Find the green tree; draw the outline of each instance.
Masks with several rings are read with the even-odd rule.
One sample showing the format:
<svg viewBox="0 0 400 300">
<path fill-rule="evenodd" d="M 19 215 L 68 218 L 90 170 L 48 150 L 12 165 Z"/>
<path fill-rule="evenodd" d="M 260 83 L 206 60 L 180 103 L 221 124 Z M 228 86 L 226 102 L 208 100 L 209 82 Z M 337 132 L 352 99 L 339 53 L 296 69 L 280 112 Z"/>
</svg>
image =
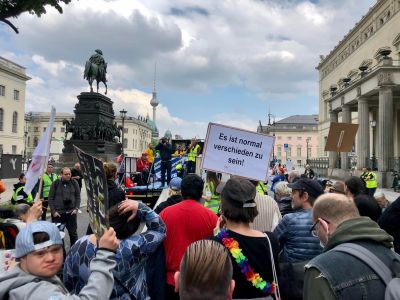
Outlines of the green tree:
<svg viewBox="0 0 400 300">
<path fill-rule="evenodd" d="M 10 18 L 17 18 L 21 14 L 25 12 L 29 12 L 30 14 L 34 14 L 39 17 L 47 12 L 45 6 L 49 5 L 57 9 L 61 14 L 63 11 L 60 5 L 61 2 L 67 4 L 71 2 L 71 0 L 0 0 L 0 21 L 5 23 L 11 27 L 16 33 L 19 33 L 18 29 L 11 23 Z"/>
</svg>

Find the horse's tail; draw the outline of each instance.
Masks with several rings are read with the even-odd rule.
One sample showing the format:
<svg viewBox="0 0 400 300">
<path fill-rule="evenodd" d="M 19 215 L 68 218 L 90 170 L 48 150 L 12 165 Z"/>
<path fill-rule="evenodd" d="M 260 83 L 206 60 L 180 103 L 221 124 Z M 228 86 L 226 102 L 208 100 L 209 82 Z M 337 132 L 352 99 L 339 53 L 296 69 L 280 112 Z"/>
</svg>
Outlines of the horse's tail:
<svg viewBox="0 0 400 300">
<path fill-rule="evenodd" d="M 86 61 L 84 73 L 84 79 L 85 79 L 89 78 L 90 68 L 91 70 L 91 65 L 92 65 L 90 61 Z"/>
</svg>

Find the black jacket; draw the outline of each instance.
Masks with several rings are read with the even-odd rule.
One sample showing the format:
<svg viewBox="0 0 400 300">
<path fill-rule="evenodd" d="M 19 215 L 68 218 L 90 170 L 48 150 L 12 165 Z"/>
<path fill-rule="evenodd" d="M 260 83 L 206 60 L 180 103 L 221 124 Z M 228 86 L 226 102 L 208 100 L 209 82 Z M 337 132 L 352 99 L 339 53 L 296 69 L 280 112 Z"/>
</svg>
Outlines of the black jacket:
<svg viewBox="0 0 400 300">
<path fill-rule="evenodd" d="M 394 238 L 394 247 L 396 252 L 400 254 L 400 229 L 399 225 L 400 215 L 400 197 L 399 197 L 387 208 L 385 209 L 380 218 L 378 221 L 379 226 L 383 229 Z"/>
<path fill-rule="evenodd" d="M 160 214 L 162 210 L 170 206 L 178 203 L 182 201 L 183 197 L 180 195 L 173 195 L 170 197 L 165 201 L 159 204 L 154 210 L 157 214 Z"/>
<path fill-rule="evenodd" d="M 109 207 L 111 207 L 118 204 L 124 200 L 125 200 L 125 193 L 121 187 L 117 186 L 117 184 L 112 180 L 107 180 L 108 191 L 108 195 Z"/>
<path fill-rule="evenodd" d="M 291 197 L 284 197 L 277 202 L 278 204 L 279 209 L 282 216 L 282 217 L 287 214 L 290 213 L 294 212 L 293 208 L 292 207 L 292 201 Z"/>
<path fill-rule="evenodd" d="M 160 143 L 154 148 L 159 151 L 161 160 L 163 161 L 167 161 L 171 159 L 173 151 L 172 145 L 168 143 L 162 144 L 164 143 Z"/>
</svg>

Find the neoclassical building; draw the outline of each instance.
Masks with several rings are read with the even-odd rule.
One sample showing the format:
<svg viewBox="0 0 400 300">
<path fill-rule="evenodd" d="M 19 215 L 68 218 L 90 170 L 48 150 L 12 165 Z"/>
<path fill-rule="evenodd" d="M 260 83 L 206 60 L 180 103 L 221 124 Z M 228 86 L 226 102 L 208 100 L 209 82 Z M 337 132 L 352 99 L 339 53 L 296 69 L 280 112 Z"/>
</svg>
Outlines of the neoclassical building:
<svg viewBox="0 0 400 300">
<path fill-rule="evenodd" d="M 0 57 L 0 153 L 13 154 L 18 154 L 23 155 L 24 147 L 23 141 L 24 133 L 24 116 L 25 98 L 26 82 L 31 79 L 26 73 L 25 68 L 13 62 L 2 57 Z"/>
<path fill-rule="evenodd" d="M 127 116 L 124 120 L 124 153 L 129 156 L 140 157 L 141 153 L 145 150 L 151 141 L 152 133 L 152 124 L 150 124 L 149 119 L 139 116 L 138 118 Z M 29 112 L 25 114 L 26 130 L 24 143 L 25 143 L 27 157 L 30 158 L 41 136 L 46 129 L 50 117 L 50 113 L 44 112 Z M 53 133 L 51 147 L 50 151 L 52 156 L 57 160 L 57 155 L 62 154 L 63 142 L 65 138 L 70 138 L 71 132 L 66 137 L 65 130 L 65 126 L 62 124 L 64 119 L 70 120 L 75 117 L 73 113 L 67 113 L 57 112 L 53 129 Z M 122 125 L 122 120 L 120 116 L 116 116 L 115 120 L 118 125 Z"/>
<path fill-rule="evenodd" d="M 357 169 L 370 164 L 376 158 L 376 165 L 380 174 L 379 179 L 384 186 L 388 184 L 391 179 L 389 171 L 398 167 L 398 158 L 400 154 L 400 30 L 400 0 L 378 0 L 367 13 L 349 32 L 327 56 L 320 56 L 321 60 L 317 68 L 319 72 L 319 156 L 324 156 L 324 148 L 328 134 L 330 122 L 359 123 L 355 144 L 355 152 L 357 159 Z M 349 169 L 348 153 L 341 153 L 341 171 Z M 336 153 L 328 152 L 330 169 L 335 169 Z M 338 170 L 337 175 L 341 176 Z"/>
<path fill-rule="evenodd" d="M 318 156 L 318 115 L 293 115 L 266 126 L 258 126 L 257 131 L 275 136 L 275 142 L 273 154 L 274 157 L 277 161 L 285 164 L 290 159 L 298 168 L 306 164 L 307 159 Z"/>
</svg>

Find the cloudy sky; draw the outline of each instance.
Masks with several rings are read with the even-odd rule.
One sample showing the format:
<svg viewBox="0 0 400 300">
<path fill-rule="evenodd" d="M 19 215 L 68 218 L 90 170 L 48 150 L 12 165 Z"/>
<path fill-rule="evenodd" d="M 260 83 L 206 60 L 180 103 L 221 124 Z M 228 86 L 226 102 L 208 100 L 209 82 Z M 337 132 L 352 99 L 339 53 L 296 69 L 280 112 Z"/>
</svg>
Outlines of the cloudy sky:
<svg viewBox="0 0 400 300">
<path fill-rule="evenodd" d="M 114 111 L 125 108 L 131 116 L 152 114 L 150 103 L 153 86 L 154 66 L 157 62 L 157 91 L 160 104 L 157 109 L 157 124 L 162 135 L 168 129 L 185 137 L 196 136 L 204 139 L 208 122 L 216 122 L 247 129 L 255 130 L 259 121 L 266 124 L 268 109 L 278 119 L 295 114 L 307 114 L 318 113 L 318 74 L 316 70 L 320 54 L 326 55 L 361 18 L 377 0 L 201 0 L 72 0 L 61 15 L 50 6 L 41 18 L 25 13 L 12 22 L 20 29 L 20 34 L 15 34 L 6 24 L 0 23 L 0 55 L 26 67 L 28 75 L 33 78 L 27 84 L 26 111 L 49 111 L 50 103 L 57 103 L 57 112 L 72 112 L 78 93 L 90 90 L 83 76 L 84 62 L 93 54 L 95 49 L 101 49 L 108 64 L 108 95 L 114 102 Z"/>
</svg>

